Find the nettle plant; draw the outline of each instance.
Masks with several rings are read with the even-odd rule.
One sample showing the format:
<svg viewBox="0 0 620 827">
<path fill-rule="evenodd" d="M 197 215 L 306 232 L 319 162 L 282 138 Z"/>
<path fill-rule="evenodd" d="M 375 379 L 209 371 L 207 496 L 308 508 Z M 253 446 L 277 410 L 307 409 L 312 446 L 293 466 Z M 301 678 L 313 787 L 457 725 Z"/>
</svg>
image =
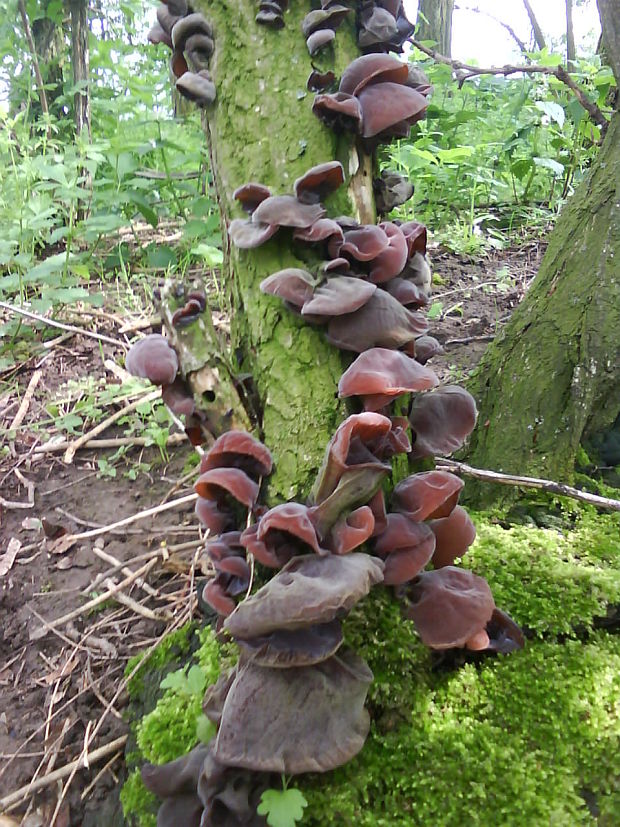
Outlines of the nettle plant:
<svg viewBox="0 0 620 827">
<path fill-rule="evenodd" d="M 176 413 L 185 415 L 191 440 L 199 442 L 205 429 L 218 438 L 201 460 L 196 514 L 209 533 L 205 552 L 215 573 L 200 595 L 218 613 L 218 627 L 237 642 L 240 654 L 237 665 L 207 690 L 202 709 L 217 731 L 211 742 L 166 765 L 143 767 L 144 785 L 162 799 L 157 825 L 258 825 L 279 823 L 273 794 L 282 776 L 329 771 L 351 760 L 362 749 L 371 724 L 364 703 L 373 676 L 367 664 L 345 645 L 341 621 L 372 588 L 391 588 L 425 644 L 438 650 L 460 647 L 479 652 L 507 653 L 524 645 L 521 630 L 495 603 L 486 580 L 454 564 L 474 541 L 475 526 L 458 501 L 463 482 L 449 472 L 429 470 L 404 476 L 402 458 L 425 461 L 460 448 L 476 422 L 476 405 L 468 392 L 457 386 L 443 387 L 426 363 L 440 349 L 422 312 L 430 293 L 430 271 L 426 257 L 426 227 L 416 222 L 363 223 L 359 217 L 328 216 L 324 204 L 346 181 L 342 163 L 329 159 L 298 176 L 291 193 L 275 194 L 261 182 L 247 182 L 232 194 L 248 216 L 228 221 L 228 243 L 252 257 L 277 234 L 280 249 L 291 246 L 305 266 L 283 268 L 261 280 L 260 290 L 309 325 L 325 331 L 329 344 L 356 357 L 340 377 L 337 396 L 356 410 L 339 425 L 329 441 L 309 495 L 303 500 L 263 505 L 275 467 L 270 449 L 246 430 L 235 427 L 222 433 L 223 418 L 206 412 L 181 366 L 187 359 L 187 329 L 197 330 L 208 311 L 204 293 L 172 289 L 176 309 L 164 308 L 170 339 L 155 334 L 139 342 L 128 354 L 127 369 L 162 386 L 164 399 Z M 355 9 L 326 0 L 301 23 L 311 57 L 332 46 L 336 29 L 355 11 L 359 45 L 365 53 L 346 66 L 336 85 L 335 73 L 313 70 L 307 87 L 317 93 L 311 108 L 328 129 L 355 135 L 356 152 L 372 163 L 378 146 L 408 132 L 424 114 L 430 87 L 420 72 L 387 52 L 400 52 L 412 29 L 399 0 L 357 3 Z M 214 27 L 179 0 L 160 8 L 151 39 L 171 45 L 178 89 L 207 108 L 216 103 L 216 86 L 206 64 L 214 53 Z M 375 200 L 384 212 L 412 196 L 410 183 L 388 172 L 374 180 Z M 256 22 L 276 28 L 284 26 L 287 2 L 260 2 Z M 258 566 L 263 586 L 252 594 Z M 303 809 L 297 797 L 294 803 L 299 818 Z"/>
</svg>

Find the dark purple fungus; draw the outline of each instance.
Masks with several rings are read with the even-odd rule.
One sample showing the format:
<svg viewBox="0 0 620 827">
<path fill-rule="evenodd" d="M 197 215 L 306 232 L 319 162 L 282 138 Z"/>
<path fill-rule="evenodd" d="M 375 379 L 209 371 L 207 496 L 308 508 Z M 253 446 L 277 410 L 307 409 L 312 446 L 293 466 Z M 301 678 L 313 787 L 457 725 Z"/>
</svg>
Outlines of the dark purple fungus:
<svg viewBox="0 0 620 827">
<path fill-rule="evenodd" d="M 373 283 L 382 284 L 392 279 L 400 273 L 407 263 L 408 253 L 407 243 L 404 235 L 398 226 L 390 222 L 382 222 L 379 226 L 385 233 L 389 240 L 388 247 L 384 250 L 374 259 L 370 263 L 369 278 Z"/>
<path fill-rule="evenodd" d="M 257 524 L 249 526 L 241 535 L 241 542 L 248 551 L 255 556 L 257 560 L 268 567 L 279 568 L 288 562 L 292 557 L 311 551 L 323 556 L 329 552 L 321 547 L 314 523 L 311 519 L 308 507 L 299 503 L 292 502 L 276 506 L 263 515 Z"/>
<path fill-rule="evenodd" d="M 313 103 L 312 111 L 321 121 L 336 132 L 349 131 L 356 133 L 361 132 L 362 118 L 362 112 L 359 100 L 350 94 L 338 93 L 317 95 Z"/>
<path fill-rule="evenodd" d="M 148 790 L 164 800 L 158 811 L 157 822 L 158 827 L 177 827 L 181 824 L 185 827 L 200 827 L 203 807 L 197 793 L 198 780 L 209 748 L 201 745 L 182 757 L 162 765 L 145 764 L 142 768 L 141 774 L 144 785 Z"/>
<path fill-rule="evenodd" d="M 340 555 L 348 553 L 368 540 L 373 534 L 375 527 L 375 518 L 372 510 L 369 506 L 364 505 L 347 514 L 340 517 L 330 530 L 326 543 L 332 553 Z"/>
<path fill-rule="evenodd" d="M 269 475 L 272 469 L 272 458 L 269 449 L 249 433 L 243 431 L 231 430 L 220 436 L 202 459 L 200 465 L 201 474 L 214 468 L 232 467 L 240 469 L 255 479 Z"/>
<path fill-rule="evenodd" d="M 435 537 L 432 531 L 426 524 L 413 522 L 406 515 L 395 513 L 387 514 L 387 525 L 383 533 L 378 536 L 375 543 L 375 553 L 385 560 L 384 581 L 385 585 L 398 585 L 407 582 L 417 576 L 430 560 L 435 547 Z"/>
<path fill-rule="evenodd" d="M 278 225 L 256 223 L 251 220 L 237 219 L 233 219 L 230 223 L 228 229 L 229 237 L 233 244 L 241 249 L 251 249 L 260 246 L 273 236 L 279 228 Z"/>
<path fill-rule="evenodd" d="M 237 606 L 235 610 L 225 621 L 224 627 L 233 637 L 250 638 L 268 634 L 278 630 L 296 629 L 311 625 L 329 622 L 341 616 L 367 594 L 372 586 L 383 581 L 383 561 L 363 553 L 353 552 L 344 556 L 332 555 L 323 556 L 307 555 L 293 558 L 264 586 Z"/>
<path fill-rule="evenodd" d="M 275 669 L 256 665 L 250 662 L 240 667 L 226 700 L 215 746 L 215 756 L 224 763 L 255 770 L 292 774 L 329 771 L 347 762 L 361 750 L 369 730 L 370 718 L 363 705 L 373 676 L 365 662 L 355 654 L 341 650 L 339 654 L 312 666 Z"/>
<path fill-rule="evenodd" d="M 395 57 L 383 54 L 369 54 L 356 59 L 346 68 L 341 77 L 339 91 L 350 95 L 357 94 L 366 86 L 373 83 L 390 81 L 396 83 L 405 83 L 408 76 L 407 64 Z"/>
<path fill-rule="evenodd" d="M 338 428 L 332 437 L 327 447 L 323 461 L 313 488 L 311 498 L 314 503 L 319 504 L 325 500 L 333 493 L 344 474 L 361 465 L 365 467 L 376 465 L 383 467 L 368 445 L 375 447 L 391 430 L 392 424 L 389 418 L 376 413 L 368 412 L 348 417 Z"/>
<path fill-rule="evenodd" d="M 168 31 L 163 28 L 159 22 L 156 22 L 149 31 L 147 37 L 148 41 L 153 44 L 163 43 L 167 46 L 172 49 L 172 40 Z"/>
<path fill-rule="evenodd" d="M 433 87 L 423 70 L 411 63 L 407 64 L 408 72 L 408 76 L 405 84 L 415 89 L 426 96 L 433 90 Z"/>
<path fill-rule="evenodd" d="M 203 589 L 202 599 L 212 607 L 219 614 L 225 616 L 231 613 L 235 606 L 234 598 L 246 593 L 250 583 L 251 572 L 245 556 L 245 550 L 240 542 L 240 532 L 235 531 L 220 534 L 217 538 L 206 543 L 205 550 L 206 556 L 215 570 L 216 576 L 208 582 Z"/>
<path fill-rule="evenodd" d="M 404 175 L 388 170 L 383 170 L 378 178 L 375 178 L 373 182 L 373 189 L 377 210 L 381 214 L 385 214 L 389 212 L 393 209 L 403 204 L 413 196 L 414 187 Z"/>
<path fill-rule="evenodd" d="M 196 502 L 195 509 L 195 513 L 202 525 L 209 529 L 210 534 L 214 535 L 220 533 L 230 527 L 232 520 L 232 515 L 227 511 L 222 511 L 218 506 L 217 502 L 200 498 Z"/>
<path fill-rule="evenodd" d="M 205 499 L 221 503 L 228 495 L 246 507 L 252 507 L 256 502 L 259 490 L 258 485 L 243 471 L 237 468 L 215 467 L 200 475 L 194 487 L 199 496 Z"/>
<path fill-rule="evenodd" d="M 344 183 L 344 170 L 342 164 L 337 161 L 331 161 L 312 167 L 294 182 L 294 194 L 300 202 L 308 204 L 317 204 L 334 192 Z"/>
<path fill-rule="evenodd" d="M 360 353 L 373 347 L 401 348 L 414 340 L 418 336 L 427 332 L 428 324 L 423 317 L 405 308 L 385 290 L 377 290 L 365 305 L 359 310 L 353 313 L 331 319 L 328 326 L 327 337 L 329 342 L 339 348 Z"/>
<path fill-rule="evenodd" d="M 174 381 L 170 384 L 162 386 L 162 400 L 171 411 L 179 416 L 183 415 L 189 417 L 194 413 L 195 409 L 194 397 L 189 387 L 182 378 L 176 377 Z"/>
<path fill-rule="evenodd" d="M 312 299 L 316 282 L 312 274 L 305 270 L 294 268 L 288 268 L 277 272 L 263 280 L 260 284 L 260 290 L 267 294 L 277 296 L 299 311 L 307 301 Z"/>
<path fill-rule="evenodd" d="M 173 28 L 180 18 L 179 16 L 171 14 L 166 5 L 162 4 L 157 7 L 156 13 L 157 21 L 166 33 L 171 34 Z M 172 46 L 172 37 L 171 39 L 171 48 Z"/>
<path fill-rule="evenodd" d="M 380 488 L 368 502 L 368 506 L 372 511 L 375 522 L 375 527 L 371 536 L 374 537 L 379 536 L 387 528 L 387 515 L 385 501 L 385 497 L 383 492 Z"/>
<path fill-rule="evenodd" d="M 434 356 L 442 354 L 446 351 L 438 340 L 431 336 L 425 335 L 415 340 L 414 347 L 414 352 L 416 360 L 422 364 L 426 364 L 426 362 Z"/>
<path fill-rule="evenodd" d="M 267 198 L 271 196 L 271 192 L 269 188 L 259 183 L 249 182 L 237 188 L 233 193 L 233 198 L 239 201 L 243 210 L 251 215 L 259 204 Z"/>
<path fill-rule="evenodd" d="M 202 703 L 202 709 L 206 717 L 217 726 L 219 726 L 225 700 L 236 675 L 237 665 L 226 671 L 221 673 L 215 684 L 208 686 L 205 692 Z"/>
<path fill-rule="evenodd" d="M 396 397 L 404 393 L 428 390 L 438 385 L 438 380 L 433 371 L 424 367 L 403 353 L 385 348 L 372 348 L 360 354 L 342 376 L 338 386 L 338 395 L 342 398 L 356 395 L 363 397 L 365 410 L 379 410 L 389 404 Z"/>
<path fill-rule="evenodd" d="M 189 36 L 186 41 L 184 51 L 189 62 L 196 72 L 208 69 L 210 59 L 214 50 L 214 41 L 208 36 L 200 33 Z"/>
<path fill-rule="evenodd" d="M 259 10 L 255 18 L 255 22 L 261 25 L 264 25 L 270 28 L 278 30 L 284 28 L 284 20 L 282 15 L 282 11 L 278 4 L 267 2 L 260 2 Z"/>
<path fill-rule="evenodd" d="M 409 254 L 410 259 L 417 251 L 423 255 L 426 253 L 427 243 L 427 229 L 425 225 L 419 222 L 411 221 L 399 225 L 407 241 Z"/>
<path fill-rule="evenodd" d="M 385 290 L 404 306 L 413 309 L 419 309 L 428 305 L 429 299 L 423 290 L 409 281 L 400 277 L 395 277 L 381 287 Z M 426 339 L 432 337 L 423 336 L 416 340 L 416 347 L 419 339 Z"/>
<path fill-rule="evenodd" d="M 204 807 L 201 827 L 266 827 L 266 820 L 256 812 L 263 793 L 266 789 L 278 787 L 279 777 L 272 774 L 255 772 L 222 763 L 215 757 L 215 745 L 211 742 L 198 780 L 197 793 Z M 183 822 L 176 822 L 173 827 L 187 827 Z"/>
<path fill-rule="evenodd" d="M 298 228 L 293 231 L 293 239 L 310 243 L 322 241 L 335 236 L 341 244 L 344 240 L 344 232 L 338 223 L 332 219 L 323 217 L 307 228 Z M 349 262 L 345 260 L 347 267 Z"/>
<path fill-rule="evenodd" d="M 449 385 L 432 392 L 415 398 L 409 418 L 415 438 L 411 457 L 418 458 L 436 455 L 445 456 L 460 448 L 475 426 L 477 415 L 477 411 L 474 399 L 466 390 L 458 386 Z"/>
<path fill-rule="evenodd" d="M 490 651 L 507 654 L 524 647 L 525 643 L 525 638 L 521 629 L 511 617 L 505 612 L 495 607 L 491 618 L 486 625 L 485 630 L 489 638 L 489 642 L 486 648 Z"/>
<path fill-rule="evenodd" d="M 180 78 L 189 71 L 189 68 L 183 52 L 178 51 L 174 51 L 170 59 L 170 70 L 176 79 Z"/>
<path fill-rule="evenodd" d="M 394 510 L 404 514 L 415 522 L 421 522 L 428 519 L 436 519 L 448 516 L 456 505 L 461 491 L 464 485 L 462 480 L 449 472 L 435 470 L 411 475 L 397 484 L 393 491 L 392 504 Z"/>
<path fill-rule="evenodd" d="M 368 302 L 377 289 L 375 285 L 353 277 L 341 276 L 336 276 L 326 280 L 323 284 L 315 289 L 312 298 L 303 305 L 301 315 L 339 316 L 356 311 Z"/>
<path fill-rule="evenodd" d="M 295 196 L 289 195 L 269 196 L 257 206 L 252 215 L 251 222 L 259 224 L 275 225 L 279 227 L 308 227 L 325 215 L 325 209 L 318 204 L 303 204 Z"/>
<path fill-rule="evenodd" d="M 336 79 L 334 72 L 330 70 L 323 73 L 315 69 L 314 69 L 308 78 L 307 83 L 307 87 L 308 91 L 316 93 L 324 92 L 333 87 Z"/>
<path fill-rule="evenodd" d="M 307 39 L 315 32 L 323 30 L 336 30 L 342 23 L 347 15 L 350 13 L 351 9 L 333 2 L 328 8 L 324 8 L 311 11 L 307 14 L 302 22 L 302 29 L 304 37 Z"/>
<path fill-rule="evenodd" d="M 295 630 L 277 631 L 265 636 L 254 637 L 250 639 L 236 639 L 240 649 L 242 661 L 250 660 L 257 665 L 278 668 L 288 668 L 296 666 L 309 666 L 323 661 L 335 654 L 343 642 L 342 628 L 339 620 L 334 620 L 327 623 L 309 626 Z"/>
<path fill-rule="evenodd" d="M 387 234 L 380 226 L 370 225 L 362 225 L 345 231 L 345 240 L 336 254 L 345 255 L 357 261 L 366 262 L 376 259 L 379 254 L 388 249 L 390 240 Z"/>
<path fill-rule="evenodd" d="M 357 95 L 361 105 L 363 121 L 362 134 L 364 138 L 371 138 L 378 135 L 390 138 L 390 129 L 405 122 L 406 126 L 405 136 L 407 135 L 410 127 L 414 122 L 424 117 L 428 102 L 426 98 L 418 92 L 404 85 L 390 82 L 383 82 L 364 87 Z"/>
<path fill-rule="evenodd" d="M 181 17 L 174 25 L 171 32 L 172 41 L 174 49 L 180 51 L 184 50 L 187 39 L 194 34 L 200 34 L 213 39 L 213 28 L 203 16 L 201 13 L 194 13 Z"/>
<path fill-rule="evenodd" d="M 125 363 L 126 370 L 134 376 L 149 379 L 153 384 L 164 385 L 171 384 L 175 379 L 178 369 L 178 359 L 176 353 L 165 338 L 159 334 L 150 334 L 132 345 L 126 356 Z"/>
<path fill-rule="evenodd" d="M 398 29 L 395 17 L 388 11 L 378 6 L 374 5 L 363 11 L 360 16 L 360 28 L 358 36 L 358 44 L 362 50 L 369 49 L 373 51 L 381 51 L 381 47 L 388 43 L 398 35 Z"/>
<path fill-rule="evenodd" d="M 430 298 L 431 286 L 431 272 L 429 263 L 425 254 L 416 251 L 409 258 L 406 266 L 400 275 L 421 289 L 426 296 Z"/>
<path fill-rule="evenodd" d="M 447 567 L 422 573 L 407 588 L 408 607 L 406 611 L 407 617 L 413 621 L 423 642 L 432 648 L 441 649 L 464 646 L 471 640 L 473 645 L 478 645 L 481 641 L 478 635 L 485 627 L 492 616 L 495 606 L 492 594 L 486 580 L 467 570 L 453 567 Z"/>
<path fill-rule="evenodd" d="M 201 291 L 191 291 L 187 296 L 185 305 L 177 309 L 172 316 L 172 327 L 187 326 L 193 322 L 205 311 L 207 304 L 205 294 Z"/>
<path fill-rule="evenodd" d="M 212 607 L 217 613 L 223 617 L 229 616 L 236 607 L 236 603 L 228 594 L 224 585 L 215 578 L 207 582 L 202 591 L 202 599 Z"/>
<path fill-rule="evenodd" d="M 306 42 L 309 53 L 312 56 L 316 55 L 319 51 L 335 40 L 335 32 L 330 29 L 321 29 L 314 32 L 308 37 Z"/>
<path fill-rule="evenodd" d="M 429 525 L 436 539 L 436 544 L 432 559 L 433 567 L 437 569 L 452 565 L 456 558 L 462 557 L 475 540 L 476 534 L 475 526 L 465 509 L 457 505 L 448 516 L 430 521 Z"/>
</svg>

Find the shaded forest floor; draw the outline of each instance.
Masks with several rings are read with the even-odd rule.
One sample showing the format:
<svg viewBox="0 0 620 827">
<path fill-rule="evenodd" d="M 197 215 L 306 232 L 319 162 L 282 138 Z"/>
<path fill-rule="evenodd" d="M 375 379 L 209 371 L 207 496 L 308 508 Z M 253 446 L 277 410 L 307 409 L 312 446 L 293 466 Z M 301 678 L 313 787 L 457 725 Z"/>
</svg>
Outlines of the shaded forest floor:
<svg viewBox="0 0 620 827">
<path fill-rule="evenodd" d="M 123 776 L 127 695 L 124 673 L 128 660 L 196 616 L 195 579 L 203 574 L 199 554 L 202 538 L 189 499 L 198 455 L 162 413 L 155 431 L 147 423 L 161 407 L 150 397 L 152 389 L 135 384 L 131 394 L 121 392 L 126 379 L 122 367 L 126 345 L 137 329 L 150 333 L 152 307 L 119 310 L 118 296 L 110 290 L 102 310 L 68 314 L 71 323 L 118 341 L 118 345 L 66 331 L 37 330 L 22 361 L 0 377 L 0 425 L 3 435 L 0 461 L 0 795 L 18 825 L 46 827 L 55 813 L 57 827 L 119 824 L 115 790 Z M 443 382 L 462 382 L 498 330 L 524 296 L 542 255 L 543 243 L 531 243 L 474 261 L 437 250 L 432 254 L 435 277 L 431 331 L 445 346 L 446 353 L 432 363 Z M 64 453 L 82 434 L 126 407 L 95 439 L 113 440 L 113 446 L 79 447 L 71 460 Z M 157 514 L 114 528 L 108 526 L 150 508 L 173 505 Z M 3 799 L 37 778 L 42 789 Z M 62 440 L 65 448 L 50 451 L 50 444 Z M 80 758 L 81 766 L 72 773 L 70 763 Z M 596 817 L 596 803 L 589 802 L 591 817 Z M 479 561 L 481 574 L 486 565 L 483 553 Z M 590 614 L 599 616 L 600 599 Z"/>
</svg>

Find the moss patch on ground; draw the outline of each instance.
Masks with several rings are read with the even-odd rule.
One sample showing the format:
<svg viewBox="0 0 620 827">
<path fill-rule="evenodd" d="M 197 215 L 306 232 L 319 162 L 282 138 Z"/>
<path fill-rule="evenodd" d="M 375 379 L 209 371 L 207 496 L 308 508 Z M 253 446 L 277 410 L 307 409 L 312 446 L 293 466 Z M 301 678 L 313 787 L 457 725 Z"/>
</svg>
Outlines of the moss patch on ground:
<svg viewBox="0 0 620 827">
<path fill-rule="evenodd" d="M 403 827 L 408 826 L 459 827 L 466 825 L 521 827 L 593 825 L 615 827 L 620 823 L 620 775 L 616 766 L 620 742 L 620 636 L 596 628 L 596 619 L 616 610 L 620 601 L 620 519 L 585 509 L 572 518 L 574 525 L 556 530 L 524 526 L 503 527 L 482 514 L 474 515 L 479 537 L 462 563 L 488 578 L 497 603 L 530 631 L 525 650 L 505 657 L 458 654 L 443 660 L 421 645 L 412 624 L 404 619 L 389 590 L 377 588 L 344 621 L 346 643 L 366 658 L 375 676 L 367 698 L 373 726 L 365 747 L 353 762 L 330 774 L 302 776 L 293 780 L 309 801 L 302 823 L 311 827 Z M 170 759 L 191 746 L 190 718 L 196 717 L 190 703 L 179 704 L 174 695 L 162 696 L 158 714 L 144 719 L 137 729 L 150 734 L 151 746 L 143 742 L 143 753 Z M 203 631 L 193 661 L 216 673 L 217 643 Z M 140 778 L 134 772 L 125 786 L 124 797 L 141 799 Z M 128 823 L 154 827 L 152 801 L 141 819 Z M 180 751 L 173 754 L 173 739 L 162 736 L 162 722 L 177 735 Z"/>
</svg>

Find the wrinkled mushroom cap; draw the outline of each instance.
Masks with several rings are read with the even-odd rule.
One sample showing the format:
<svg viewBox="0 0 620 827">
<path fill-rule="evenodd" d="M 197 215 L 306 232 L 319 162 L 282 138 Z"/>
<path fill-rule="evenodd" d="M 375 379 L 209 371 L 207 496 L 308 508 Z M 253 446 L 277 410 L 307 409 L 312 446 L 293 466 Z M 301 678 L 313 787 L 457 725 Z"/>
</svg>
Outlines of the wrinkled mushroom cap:
<svg viewBox="0 0 620 827">
<path fill-rule="evenodd" d="M 439 382 L 433 371 L 424 367 L 404 353 L 384 348 L 372 348 L 360 354 L 342 376 L 338 386 L 338 395 L 342 398 L 355 395 L 369 398 L 365 405 L 366 409 L 377 410 L 390 402 L 392 398 L 407 392 L 423 391 L 436 386 Z"/>
<path fill-rule="evenodd" d="M 456 505 L 460 492 L 464 485 L 462 480 L 449 472 L 435 470 L 411 475 L 397 484 L 393 491 L 392 506 L 394 510 L 407 515 L 412 521 L 416 522 L 448 516 Z"/>
<path fill-rule="evenodd" d="M 263 477 L 269 475 L 272 469 L 272 458 L 269 449 L 249 433 L 237 430 L 231 430 L 218 437 L 201 461 L 200 468 L 201 474 L 213 468 L 232 467 L 239 468 L 251 475 L 257 477 Z"/>
<path fill-rule="evenodd" d="M 294 192 L 298 200 L 304 203 L 318 203 L 341 186 L 344 181 L 344 170 L 342 164 L 337 161 L 331 161 L 312 167 L 294 182 Z"/>
<path fill-rule="evenodd" d="M 477 417 L 476 401 L 465 389 L 458 386 L 448 385 L 436 390 L 431 393 L 418 396 L 414 400 L 409 418 L 412 429 L 416 436 L 411 454 L 415 459 L 430 456 L 447 456 L 462 446 L 466 438 L 474 428 Z"/>
<path fill-rule="evenodd" d="M 178 359 L 176 353 L 165 338 L 159 334 L 150 334 L 132 345 L 125 359 L 125 366 L 127 371 L 135 376 L 149 379 L 153 384 L 164 385 L 171 384 L 174 380 L 178 370 Z"/>
</svg>

